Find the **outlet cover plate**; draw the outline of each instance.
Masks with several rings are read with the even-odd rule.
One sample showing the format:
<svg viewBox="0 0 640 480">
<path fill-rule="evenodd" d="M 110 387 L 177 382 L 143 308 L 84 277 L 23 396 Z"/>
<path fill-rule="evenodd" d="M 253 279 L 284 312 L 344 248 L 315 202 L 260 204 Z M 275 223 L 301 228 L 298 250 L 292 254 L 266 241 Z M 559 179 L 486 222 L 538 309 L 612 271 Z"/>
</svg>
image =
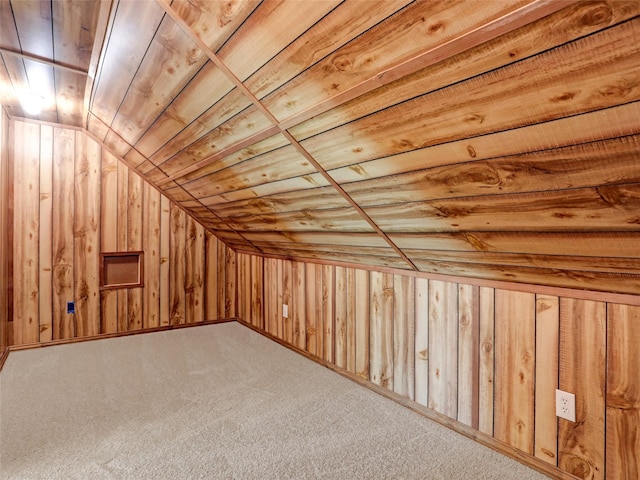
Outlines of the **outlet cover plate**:
<svg viewBox="0 0 640 480">
<path fill-rule="evenodd" d="M 287 304 L 283 304 L 282 309 L 282 315 L 284 318 L 288 318 L 288 306 Z"/>
<path fill-rule="evenodd" d="M 575 395 L 571 393 L 556 389 L 556 416 L 570 421 L 575 422 L 576 420 Z"/>
</svg>

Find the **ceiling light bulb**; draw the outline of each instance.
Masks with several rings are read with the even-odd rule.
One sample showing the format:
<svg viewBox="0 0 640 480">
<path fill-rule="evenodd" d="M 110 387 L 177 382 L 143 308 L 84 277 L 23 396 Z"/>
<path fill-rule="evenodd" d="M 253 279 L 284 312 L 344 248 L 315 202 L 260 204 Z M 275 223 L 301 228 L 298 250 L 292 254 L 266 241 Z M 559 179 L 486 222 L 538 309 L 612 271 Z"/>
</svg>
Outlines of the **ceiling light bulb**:
<svg viewBox="0 0 640 480">
<path fill-rule="evenodd" d="M 21 102 L 23 109 L 27 114 L 32 115 L 38 115 L 42 110 L 44 103 L 44 97 L 33 93 L 28 93 L 30 94 L 25 95 Z"/>
</svg>

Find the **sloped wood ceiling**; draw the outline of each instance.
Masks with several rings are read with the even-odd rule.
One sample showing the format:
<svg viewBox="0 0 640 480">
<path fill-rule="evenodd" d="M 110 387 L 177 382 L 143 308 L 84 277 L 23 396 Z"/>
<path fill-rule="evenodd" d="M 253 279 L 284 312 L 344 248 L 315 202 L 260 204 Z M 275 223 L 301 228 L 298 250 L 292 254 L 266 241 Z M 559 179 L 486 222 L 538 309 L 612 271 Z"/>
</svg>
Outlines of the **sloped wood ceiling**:
<svg viewBox="0 0 640 480">
<path fill-rule="evenodd" d="M 90 59 L 80 62 L 91 78 L 81 125 L 235 250 L 294 258 L 335 260 L 429 272 L 640 294 L 640 3 L 636 1 L 550 1 L 264 0 L 213 1 L 205 0 L 119 1 L 79 2 L 91 19 L 98 57 L 94 76 Z M 10 1 L 20 40 L 23 4 L 30 2 Z M 69 116 L 58 112 L 57 122 L 77 118 L 76 111 Z"/>
</svg>

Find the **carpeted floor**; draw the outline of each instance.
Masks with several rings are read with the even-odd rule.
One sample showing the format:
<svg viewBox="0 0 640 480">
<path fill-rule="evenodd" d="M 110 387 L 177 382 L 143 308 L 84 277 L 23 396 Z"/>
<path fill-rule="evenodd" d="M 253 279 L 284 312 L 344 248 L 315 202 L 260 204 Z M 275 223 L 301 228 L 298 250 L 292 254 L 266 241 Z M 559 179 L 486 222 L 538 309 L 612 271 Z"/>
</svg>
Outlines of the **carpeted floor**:
<svg viewBox="0 0 640 480">
<path fill-rule="evenodd" d="M 12 352 L 0 376 L 0 479 L 262 479 L 311 478 L 334 479 L 541 479 L 546 477 L 378 395 L 278 345 L 237 323 L 229 323 L 16 352 Z"/>
</svg>

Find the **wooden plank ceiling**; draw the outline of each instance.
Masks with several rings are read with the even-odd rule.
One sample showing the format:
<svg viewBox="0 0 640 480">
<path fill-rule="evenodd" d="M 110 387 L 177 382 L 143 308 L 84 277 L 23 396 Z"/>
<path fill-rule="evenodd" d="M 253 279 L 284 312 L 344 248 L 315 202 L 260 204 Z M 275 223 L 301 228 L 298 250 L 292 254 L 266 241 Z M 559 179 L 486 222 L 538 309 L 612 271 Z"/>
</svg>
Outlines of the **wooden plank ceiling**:
<svg viewBox="0 0 640 480">
<path fill-rule="evenodd" d="M 3 0 L 0 81 L 20 85 L 30 74 L 34 56 L 88 72 L 86 90 L 76 71 L 42 64 L 58 102 L 40 118 L 83 127 L 235 250 L 305 259 L 337 260 L 427 272 L 640 294 L 640 4 L 637 0 L 585 1 L 513 0 L 509 1 L 307 0 L 144 0 L 46 2 Z M 5 87 L 0 98 L 12 115 L 24 115 Z M 74 90 L 78 103 L 67 109 L 59 101 Z"/>
</svg>

